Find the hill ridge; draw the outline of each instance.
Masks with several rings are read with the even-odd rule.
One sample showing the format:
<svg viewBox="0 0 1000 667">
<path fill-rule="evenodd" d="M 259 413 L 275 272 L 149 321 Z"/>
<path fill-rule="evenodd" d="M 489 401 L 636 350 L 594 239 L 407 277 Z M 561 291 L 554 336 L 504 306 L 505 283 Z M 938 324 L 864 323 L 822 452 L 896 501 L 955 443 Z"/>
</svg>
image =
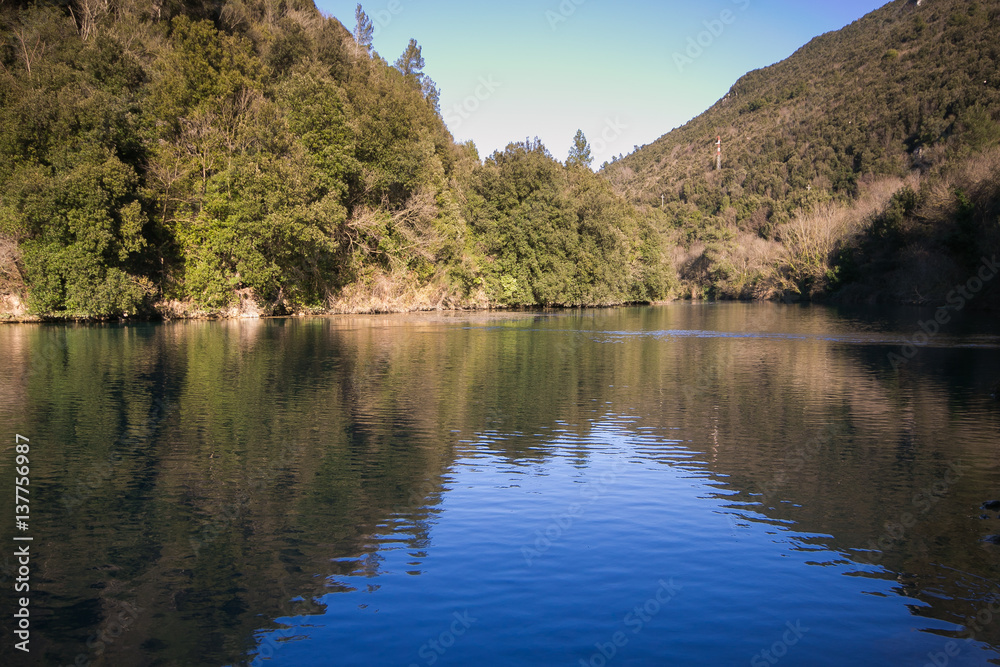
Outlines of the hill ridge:
<svg viewBox="0 0 1000 667">
<path fill-rule="evenodd" d="M 814 297 L 842 288 L 842 279 L 812 276 L 808 284 L 778 274 L 753 286 L 732 284 L 726 264 L 735 246 L 765 242 L 784 246 L 781 230 L 797 218 L 830 206 L 855 206 L 879 181 L 908 181 L 919 191 L 963 171 L 964 162 L 1000 144 L 1000 1 L 939 0 L 919 5 L 908 0 L 895 0 L 837 31 L 815 37 L 788 58 L 740 77 L 723 97 L 691 121 L 601 170 L 621 197 L 662 215 L 662 224 L 677 231 L 673 239 L 686 250 L 675 255 L 681 275 L 689 285 L 722 296 L 754 296 L 784 293 Z M 943 260 L 955 260 L 955 243 L 940 240 L 962 235 L 982 241 L 992 238 L 992 195 L 983 194 L 974 217 L 984 226 L 971 235 L 950 230 L 944 215 L 935 233 Z M 858 244 L 874 212 L 867 211 L 840 233 L 831 253 Z M 936 243 L 910 234 L 896 250 L 930 252 Z M 788 273 L 781 253 L 789 248 L 774 248 L 769 260 L 773 274 Z M 723 140 L 722 170 L 715 170 L 715 136 Z M 838 257 L 824 258 L 825 271 L 838 272 Z"/>
</svg>

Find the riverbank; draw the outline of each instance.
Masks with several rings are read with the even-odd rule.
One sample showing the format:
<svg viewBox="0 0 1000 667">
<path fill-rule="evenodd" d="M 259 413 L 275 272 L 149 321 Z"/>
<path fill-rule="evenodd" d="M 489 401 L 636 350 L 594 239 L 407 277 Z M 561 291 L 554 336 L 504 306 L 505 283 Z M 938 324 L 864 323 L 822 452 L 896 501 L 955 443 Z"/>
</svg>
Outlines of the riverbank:
<svg viewBox="0 0 1000 667">
<path fill-rule="evenodd" d="M 513 312 L 545 309 L 610 308 L 643 305 L 664 305 L 681 300 L 668 300 L 587 304 L 515 305 L 494 304 L 483 300 L 435 299 L 431 298 L 363 299 L 356 297 L 338 299 L 325 308 L 273 308 L 243 296 L 237 304 L 222 309 L 206 309 L 190 301 L 168 300 L 154 304 L 152 311 L 124 317 L 105 318 L 83 315 L 40 315 L 28 313 L 23 301 L 18 296 L 0 295 L 0 324 L 59 322 L 85 323 L 147 321 L 259 319 L 289 317 L 320 317 L 340 315 L 365 315 L 452 312 Z"/>
<path fill-rule="evenodd" d="M 319 317 L 339 315 L 362 315 L 446 312 L 511 312 L 547 309 L 608 308 L 644 305 L 663 305 L 680 302 L 809 303 L 851 307 L 902 307 L 954 309 L 960 300 L 962 310 L 990 313 L 1000 312 L 1000 290 L 995 290 L 991 280 L 978 280 L 978 273 L 968 280 L 953 283 L 939 280 L 936 287 L 923 294 L 916 288 L 910 293 L 884 285 L 882 290 L 874 290 L 871 285 L 854 285 L 835 294 L 805 295 L 787 292 L 756 298 L 735 298 L 725 295 L 710 295 L 707 290 L 682 288 L 676 297 L 663 300 L 565 304 L 503 304 L 491 302 L 481 293 L 465 298 L 439 285 L 403 288 L 396 284 L 380 285 L 378 289 L 347 288 L 325 307 L 293 307 L 283 303 L 267 303 L 254 298 L 251 289 L 240 290 L 233 304 L 222 308 L 206 308 L 190 300 L 169 299 L 154 303 L 148 310 L 121 317 L 100 317 L 85 315 L 30 314 L 24 298 L 16 294 L 0 294 L 0 323 L 76 322 L 83 323 L 146 321 L 259 319 L 277 317 Z"/>
</svg>

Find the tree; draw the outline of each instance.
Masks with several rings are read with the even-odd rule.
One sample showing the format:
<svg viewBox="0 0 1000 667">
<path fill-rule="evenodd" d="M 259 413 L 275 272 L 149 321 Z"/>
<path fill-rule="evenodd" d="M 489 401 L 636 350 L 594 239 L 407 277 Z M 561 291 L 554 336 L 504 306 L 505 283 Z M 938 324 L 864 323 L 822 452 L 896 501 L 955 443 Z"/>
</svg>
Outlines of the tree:
<svg viewBox="0 0 1000 667">
<path fill-rule="evenodd" d="M 362 47 L 367 54 L 371 49 L 374 35 L 374 27 L 371 21 L 363 9 L 360 3 L 356 6 L 356 27 L 354 35 L 356 43 L 356 55 L 360 55 Z"/>
<path fill-rule="evenodd" d="M 574 140 L 567 159 L 567 166 L 579 166 L 589 168 L 593 160 L 590 147 L 582 130 L 577 130 Z"/>
<path fill-rule="evenodd" d="M 395 63 L 384 61 L 373 49 L 375 19 L 357 7 L 355 32 L 334 19 L 320 22 L 278 17 L 278 5 L 300 6 L 299 0 L 264 0 L 264 13 L 237 8 L 223 15 L 224 31 L 198 11 L 178 11 L 167 26 L 148 20 L 147 10 L 130 1 L 112 11 L 105 0 L 76 0 L 77 23 L 47 3 L 25 8 L 15 27 L 0 25 L 0 82 L 0 295 L 20 290 L 32 312 L 57 316 L 130 317 L 170 300 L 213 311 L 253 299 L 268 313 L 325 307 L 345 299 L 366 298 L 380 309 L 388 289 L 405 301 L 431 287 L 446 303 L 591 304 L 630 301 L 661 296 L 667 253 L 637 211 L 616 198 L 610 184 L 588 169 L 565 168 L 537 139 L 511 145 L 483 163 L 472 143 L 456 146 L 440 114 L 440 89 L 425 72 L 421 46 L 413 39 Z M 574 163 L 589 166 L 591 150 L 580 132 Z M 84 28 L 77 9 L 83 2 L 100 13 Z M 983 115 L 965 114 L 961 122 L 974 125 Z"/>
<path fill-rule="evenodd" d="M 415 40 L 411 38 L 406 49 L 393 66 L 403 75 L 407 82 L 419 89 L 421 93 L 433 110 L 440 116 L 440 90 L 432 79 L 422 72 L 425 62 L 421 54 L 421 48 Z"/>
<path fill-rule="evenodd" d="M 441 115 L 440 104 L 440 90 L 432 79 L 425 75 L 422 80 L 421 85 L 423 95 L 431 107 L 437 115 Z"/>
<path fill-rule="evenodd" d="M 422 71 L 425 61 L 421 54 L 421 49 L 416 40 L 411 38 L 406 48 L 403 53 L 395 63 L 395 67 L 408 79 L 415 79 L 418 83 L 423 76 Z"/>
</svg>

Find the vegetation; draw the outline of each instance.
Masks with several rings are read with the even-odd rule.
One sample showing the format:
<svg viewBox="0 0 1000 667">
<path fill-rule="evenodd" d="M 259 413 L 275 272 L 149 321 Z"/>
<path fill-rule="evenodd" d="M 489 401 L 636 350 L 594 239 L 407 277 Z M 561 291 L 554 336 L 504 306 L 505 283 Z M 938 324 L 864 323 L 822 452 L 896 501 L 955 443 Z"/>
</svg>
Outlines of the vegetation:
<svg viewBox="0 0 1000 667">
<path fill-rule="evenodd" d="M 373 24 L 359 4 L 353 33 L 305 0 L 246 0 L 144 4 L 129 0 L 51 0 L 0 8 L 0 310 L 60 317 L 118 317 L 204 313 L 368 312 L 435 308 L 613 304 L 678 297 L 936 300 L 975 269 L 982 249 L 1000 247 L 1000 156 L 1000 3 L 944 0 L 921 4 L 897 0 L 838 32 L 818 37 L 786 61 L 744 76 L 721 101 L 688 124 L 593 175 L 591 150 L 580 130 L 563 165 L 536 140 L 513 143 L 483 160 L 472 143 L 456 145 L 441 117 L 438 90 L 413 39 L 392 66 L 372 49 Z M 714 170 L 715 135 L 723 136 L 723 169 Z"/>
<path fill-rule="evenodd" d="M 616 197 L 602 179 L 577 165 L 560 165 L 536 142 L 516 143 L 482 163 L 473 145 L 456 145 L 440 117 L 438 88 L 425 73 L 420 46 L 413 39 L 393 66 L 372 51 L 373 25 L 359 5 L 354 35 L 335 19 L 322 17 L 309 0 L 150 5 L 130 1 L 74 0 L 4 8 L 0 40 L 0 292 L 25 299 L 30 312 L 53 316 L 119 317 L 140 314 L 251 310 L 262 314 L 316 310 L 403 310 L 412 308 L 609 303 L 668 297 L 671 282 L 664 249 L 645 216 Z"/>
<path fill-rule="evenodd" d="M 889 299 L 920 302 L 941 297 L 957 282 L 966 280 L 984 249 L 999 248 L 997 204 L 1000 199 L 995 149 L 1000 141 L 1000 3 L 944 0 L 922 3 L 896 0 L 842 30 L 817 37 L 784 62 L 747 74 L 713 107 L 684 126 L 602 170 L 620 195 L 672 225 L 677 267 L 688 289 L 721 297 L 838 297 L 855 300 Z M 723 140 L 723 169 L 715 171 L 715 136 Z"/>
<path fill-rule="evenodd" d="M 593 161 L 589 145 L 582 130 L 577 130 L 570 152 L 567 159 L 567 165 L 590 167 Z"/>
<path fill-rule="evenodd" d="M 479 271 L 488 294 L 500 294 L 503 302 L 513 304 L 600 304 L 661 299 L 670 292 L 672 277 L 660 235 L 636 216 L 633 210 L 615 196 L 608 184 L 578 163 L 564 169 L 537 141 L 511 145 L 487 159 L 483 168 L 471 174 L 466 210 L 474 233 L 489 263 Z"/>
</svg>

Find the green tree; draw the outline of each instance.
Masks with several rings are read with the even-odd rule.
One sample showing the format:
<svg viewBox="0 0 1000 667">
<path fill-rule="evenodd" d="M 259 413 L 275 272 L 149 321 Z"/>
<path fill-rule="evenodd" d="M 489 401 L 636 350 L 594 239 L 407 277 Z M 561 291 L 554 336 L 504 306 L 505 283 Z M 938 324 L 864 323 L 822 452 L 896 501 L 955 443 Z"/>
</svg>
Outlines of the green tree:
<svg viewBox="0 0 1000 667">
<path fill-rule="evenodd" d="M 350 86 L 348 93 L 355 115 L 353 126 L 356 137 L 356 156 L 362 164 L 363 182 L 359 187 L 363 192 L 356 203 L 399 206 L 420 186 L 428 182 L 437 154 L 443 153 L 448 141 L 441 121 L 429 107 L 418 89 L 405 85 L 399 72 L 382 64 L 377 64 Z"/>
<path fill-rule="evenodd" d="M 355 15 L 356 19 L 356 26 L 354 35 L 356 44 L 356 55 L 360 55 L 362 48 L 366 54 L 371 50 L 373 41 L 374 31 L 374 27 L 371 21 L 367 15 L 363 10 L 361 3 L 357 4 Z"/>
<path fill-rule="evenodd" d="M 579 166 L 587 168 L 591 166 L 593 160 L 590 147 L 582 130 L 578 129 L 574 137 L 573 144 L 570 150 L 567 160 L 567 166 Z"/>
<path fill-rule="evenodd" d="M 551 305 L 608 304 L 664 298 L 672 286 L 672 270 L 653 230 L 640 218 L 636 210 L 614 194 L 609 183 L 587 169 L 561 166 L 537 140 L 509 145 L 503 152 L 495 152 L 472 176 L 467 199 L 467 213 L 479 248 L 487 257 L 483 274 L 486 292 L 494 301 L 510 305 L 532 304 Z"/>
<path fill-rule="evenodd" d="M 966 109 L 962 117 L 962 122 L 965 128 L 965 139 L 968 145 L 975 150 L 981 150 L 997 145 L 1000 141 L 1000 125 L 993 118 L 991 113 L 979 103 Z"/>
<path fill-rule="evenodd" d="M 537 141 L 512 145 L 482 163 L 473 144 L 456 145 L 440 115 L 440 90 L 426 73 L 420 46 L 413 39 L 393 66 L 372 52 L 373 23 L 358 5 L 354 35 L 337 19 L 321 17 L 308 0 L 226 3 L 221 14 L 200 1 L 173 3 L 160 19 L 136 3 L 120 3 L 83 28 L 52 2 L 19 4 L 0 26 L 0 290 L 23 290 L 34 312 L 66 316 L 127 317 L 170 300 L 212 309 L 251 299 L 271 313 L 361 297 L 381 301 L 381 294 L 438 293 L 444 303 L 568 304 L 619 303 L 661 294 L 671 271 L 663 244 L 633 206 L 616 196 L 608 183 L 587 169 L 566 168 Z M 580 132 L 572 163 L 588 167 L 592 158 Z"/>
<path fill-rule="evenodd" d="M 440 114 L 440 91 L 433 80 L 422 71 L 425 65 L 425 61 L 421 54 L 421 48 L 415 40 L 411 38 L 407 47 L 394 65 L 408 83 L 419 89 L 435 113 Z"/>
<path fill-rule="evenodd" d="M 416 82 L 418 86 L 423 76 L 422 70 L 425 64 L 425 61 L 421 54 L 421 49 L 416 40 L 411 38 L 405 50 L 395 63 L 396 69 L 400 71 L 407 80 Z"/>
<path fill-rule="evenodd" d="M 436 114 L 440 116 L 440 90 L 431 78 L 425 75 L 421 82 L 421 89 L 424 97 Z"/>
<path fill-rule="evenodd" d="M 49 8 L 26 9 L 21 21 L 37 33 L 33 42 L 47 47 L 23 57 L 23 63 L 6 62 L 0 83 L 0 231 L 0 236 L 18 241 L 27 285 L 29 306 L 37 313 L 110 317 L 136 312 L 150 291 L 148 252 L 149 217 L 142 191 L 142 173 L 147 157 L 143 144 L 139 101 L 132 91 L 146 76 L 141 64 L 113 38 L 99 34 L 83 43 L 72 21 Z"/>
</svg>

